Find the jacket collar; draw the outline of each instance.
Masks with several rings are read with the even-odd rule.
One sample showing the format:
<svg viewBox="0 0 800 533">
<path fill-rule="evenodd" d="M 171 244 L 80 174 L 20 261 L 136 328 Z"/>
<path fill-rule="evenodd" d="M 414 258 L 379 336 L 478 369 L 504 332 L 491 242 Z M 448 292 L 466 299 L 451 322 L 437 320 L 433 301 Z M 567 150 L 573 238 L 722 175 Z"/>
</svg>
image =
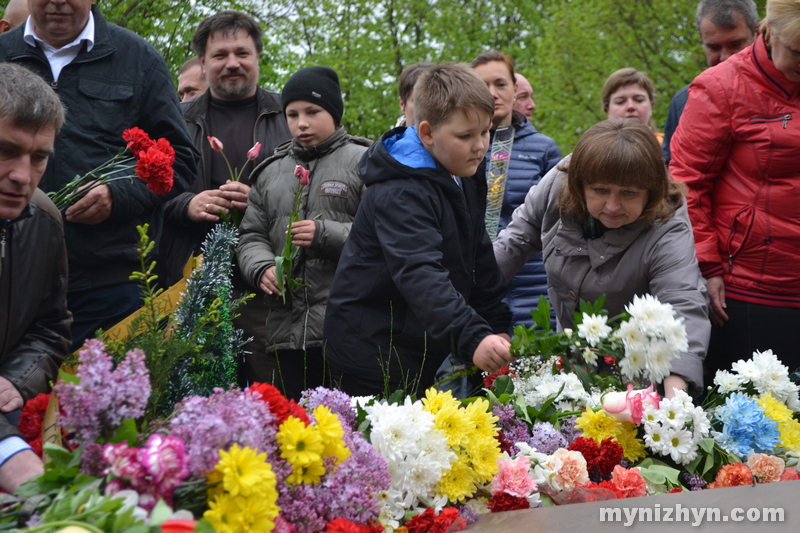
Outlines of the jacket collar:
<svg viewBox="0 0 800 533">
<path fill-rule="evenodd" d="M 775 66 L 766 47 L 763 33 L 758 36 L 756 41 L 752 46 L 752 51 L 753 59 L 757 67 L 764 76 L 770 83 L 773 86 L 788 99 L 800 97 L 800 82 L 794 82 L 790 80 L 780 71 Z"/>
<path fill-rule="evenodd" d="M 185 103 L 181 104 L 186 121 L 197 122 L 202 118 L 206 116 L 210 103 L 210 88 L 207 91 L 193 99 Z M 282 112 L 282 108 L 280 104 L 273 94 L 259 87 L 256 92 L 259 115 L 267 113 L 278 113 Z"/>
<path fill-rule="evenodd" d="M 327 139 L 321 143 L 310 148 L 306 149 L 301 146 L 294 140 L 291 141 L 290 151 L 293 157 L 301 161 L 306 162 L 312 161 L 318 159 L 340 147 L 347 142 L 347 136 L 343 126 L 339 126 L 337 130 Z"/>
</svg>

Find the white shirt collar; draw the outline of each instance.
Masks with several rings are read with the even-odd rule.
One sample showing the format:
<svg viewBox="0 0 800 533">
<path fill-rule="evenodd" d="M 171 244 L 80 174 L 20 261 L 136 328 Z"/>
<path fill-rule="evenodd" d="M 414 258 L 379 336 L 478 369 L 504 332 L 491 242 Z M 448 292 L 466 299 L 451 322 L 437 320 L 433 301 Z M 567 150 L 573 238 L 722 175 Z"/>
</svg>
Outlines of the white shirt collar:
<svg viewBox="0 0 800 533">
<path fill-rule="evenodd" d="M 95 23 L 93 14 L 90 10 L 87 23 L 82 31 L 73 42 L 66 45 L 60 49 L 75 47 L 82 45 L 82 41 L 87 41 L 87 51 L 91 51 L 93 47 L 95 38 Z M 28 16 L 25 26 L 23 38 L 28 45 L 35 47 L 38 40 L 42 45 L 43 49 L 58 50 L 53 47 L 44 41 L 35 34 L 33 21 L 31 16 Z"/>
</svg>

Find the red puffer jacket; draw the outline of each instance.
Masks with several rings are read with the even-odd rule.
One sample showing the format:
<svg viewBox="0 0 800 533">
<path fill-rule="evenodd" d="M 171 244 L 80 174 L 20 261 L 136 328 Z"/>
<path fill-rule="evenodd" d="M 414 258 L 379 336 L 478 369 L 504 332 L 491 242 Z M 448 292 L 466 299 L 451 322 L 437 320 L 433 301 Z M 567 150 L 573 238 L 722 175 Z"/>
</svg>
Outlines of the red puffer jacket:
<svg viewBox="0 0 800 533">
<path fill-rule="evenodd" d="M 775 67 L 769 58 L 764 39 L 761 35 L 754 45 L 698 76 L 691 85 L 687 104 L 671 144 L 672 156 L 670 168 L 673 177 L 689 185 L 688 204 L 695 237 L 697 256 L 705 278 L 723 274 L 727 298 L 780 307 L 800 307 L 800 269 L 797 264 L 800 253 L 800 83 L 791 81 Z"/>
</svg>

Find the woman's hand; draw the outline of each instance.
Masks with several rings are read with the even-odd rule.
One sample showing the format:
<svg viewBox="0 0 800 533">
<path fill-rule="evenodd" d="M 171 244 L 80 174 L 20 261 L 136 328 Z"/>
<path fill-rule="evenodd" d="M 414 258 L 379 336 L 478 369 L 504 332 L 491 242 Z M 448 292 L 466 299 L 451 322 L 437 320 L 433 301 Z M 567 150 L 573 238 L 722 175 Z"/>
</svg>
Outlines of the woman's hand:
<svg viewBox="0 0 800 533">
<path fill-rule="evenodd" d="M 712 323 L 721 327 L 728 320 L 728 316 L 725 310 L 726 306 L 724 284 L 722 276 L 715 276 L 707 279 L 707 288 L 710 299 L 710 318 Z"/>
<path fill-rule="evenodd" d="M 509 352 L 510 343 L 507 339 L 508 335 L 487 335 L 481 342 L 475 351 L 473 357 L 474 364 L 484 371 L 491 372 L 495 372 L 516 360 Z"/>
</svg>

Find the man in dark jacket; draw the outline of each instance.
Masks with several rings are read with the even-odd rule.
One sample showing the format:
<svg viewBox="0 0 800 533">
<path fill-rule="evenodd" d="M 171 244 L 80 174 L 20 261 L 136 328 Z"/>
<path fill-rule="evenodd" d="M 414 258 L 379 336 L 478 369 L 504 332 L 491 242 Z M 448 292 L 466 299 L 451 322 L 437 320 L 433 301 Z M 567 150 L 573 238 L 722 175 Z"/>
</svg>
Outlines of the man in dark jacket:
<svg viewBox="0 0 800 533">
<path fill-rule="evenodd" d="M 69 112 L 65 125 L 56 140 L 55 155 L 50 161 L 40 184 L 44 191 L 58 191 L 75 176 L 84 174 L 110 159 L 125 143 L 121 136 L 125 129 L 137 126 L 154 138 L 167 138 L 176 152 L 175 183 L 170 193 L 160 196 L 149 190 L 141 179 L 121 180 L 97 187 L 67 209 L 65 230 L 69 262 L 69 306 L 74 315 L 73 348 L 78 347 L 99 328 L 108 328 L 139 307 L 140 288 L 128 278 L 140 264 L 135 248 L 138 241 L 137 225 L 150 223 L 150 233 L 157 238 L 161 232 L 161 203 L 186 189 L 195 170 L 195 153 L 183 120 L 170 74 L 161 56 L 139 36 L 106 22 L 92 0 L 76 0 L 60 3 L 37 0 L 29 3 L 31 15 L 23 26 L 0 36 L 0 61 L 20 64 L 37 73 L 55 89 Z"/>
<path fill-rule="evenodd" d="M 713 67 L 752 44 L 756 38 L 756 26 L 759 20 L 756 6 L 753 0 L 702 0 L 697 7 L 696 16 L 696 25 L 707 60 L 708 67 Z M 670 103 L 662 147 L 665 161 L 668 166 L 671 159 L 670 142 L 676 130 L 688 98 L 689 83 L 676 93 Z"/>
<path fill-rule="evenodd" d="M 235 11 L 223 11 L 201 21 L 192 40 L 192 47 L 200 59 L 209 88 L 204 94 L 182 104 L 185 119 L 195 146 L 201 153 L 200 165 L 190 190 L 165 204 L 165 231 L 161 255 L 166 259 L 164 276 L 168 285 L 182 278 L 182 269 L 191 254 L 199 252 L 200 246 L 207 233 L 220 219 L 221 214 L 237 210 L 244 213 L 250 188 L 250 174 L 258 164 L 272 154 L 275 148 L 291 139 L 279 96 L 258 87 L 259 57 L 263 45 L 261 28 L 251 17 Z M 236 298 L 247 292 L 256 292 L 256 297 L 247 302 L 233 324 L 254 340 L 244 348 L 254 356 L 244 358 L 248 377 L 269 375 L 273 366 L 266 356 L 264 332 L 267 311 L 264 294 L 258 289 L 247 285 L 236 270 L 233 283 Z M 213 148 L 208 136 L 213 136 L 221 142 L 225 156 Z M 241 170 L 241 181 L 232 181 L 230 168 Z M 247 152 L 259 142 L 261 151 Z"/>
<path fill-rule="evenodd" d="M 53 148 L 55 136 L 64 121 L 64 110 L 58 98 L 43 80 L 27 70 L 14 65 L 0 64 L 0 488 L 11 491 L 28 478 L 42 471 L 42 464 L 16 431 L 16 419 L 24 402 L 47 390 L 69 348 L 71 317 L 66 304 L 67 258 L 60 213 L 42 191 L 37 188 Z"/>
</svg>

